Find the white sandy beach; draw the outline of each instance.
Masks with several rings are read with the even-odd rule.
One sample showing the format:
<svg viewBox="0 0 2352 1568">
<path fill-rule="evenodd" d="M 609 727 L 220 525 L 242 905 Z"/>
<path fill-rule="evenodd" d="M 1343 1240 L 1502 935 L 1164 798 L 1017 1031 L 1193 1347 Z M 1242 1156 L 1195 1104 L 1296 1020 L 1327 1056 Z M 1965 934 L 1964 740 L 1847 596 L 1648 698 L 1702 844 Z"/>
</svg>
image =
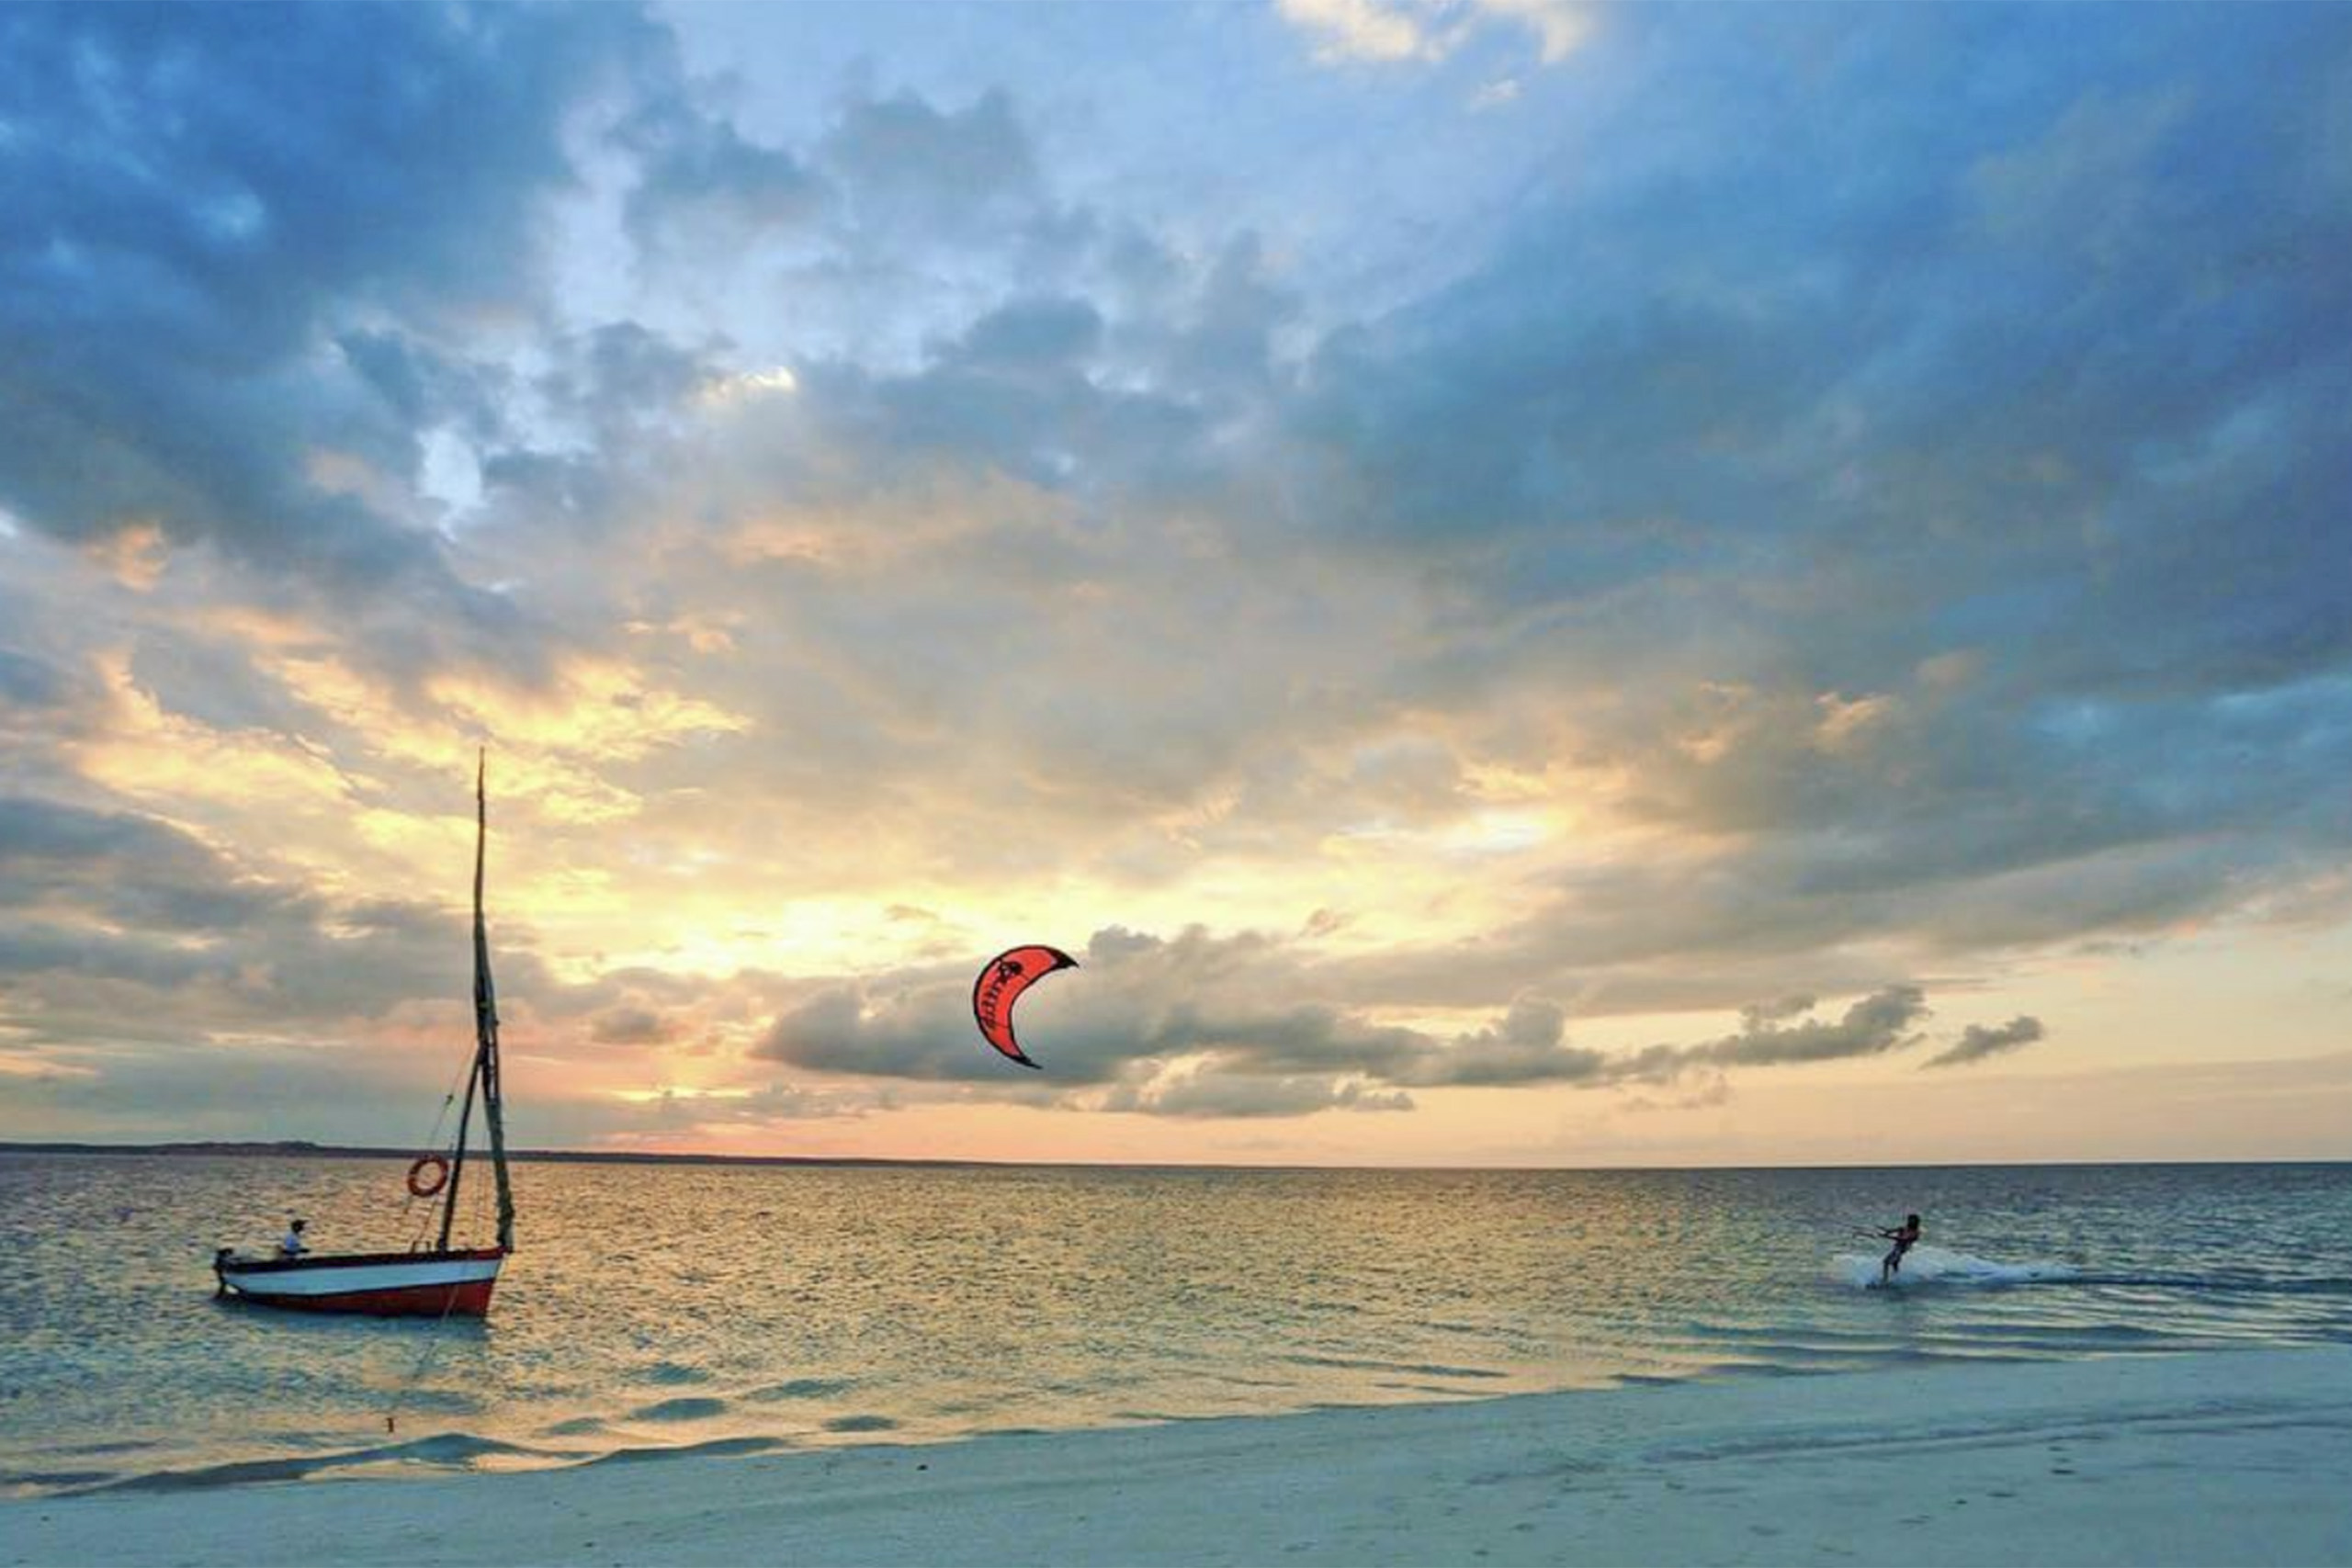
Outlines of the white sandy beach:
<svg viewBox="0 0 2352 1568">
<path fill-rule="evenodd" d="M 2352 1348 L 1923 1369 L 1823 1377 L 1781 1377 L 976 1440 L 741 1457 L 695 1456 L 410 1482 L 351 1479 L 17 1501 L 0 1507 L 0 1562 L 10 1564 L 910 1563 L 1760 1563 L 2329 1564 L 2352 1562 Z"/>
</svg>

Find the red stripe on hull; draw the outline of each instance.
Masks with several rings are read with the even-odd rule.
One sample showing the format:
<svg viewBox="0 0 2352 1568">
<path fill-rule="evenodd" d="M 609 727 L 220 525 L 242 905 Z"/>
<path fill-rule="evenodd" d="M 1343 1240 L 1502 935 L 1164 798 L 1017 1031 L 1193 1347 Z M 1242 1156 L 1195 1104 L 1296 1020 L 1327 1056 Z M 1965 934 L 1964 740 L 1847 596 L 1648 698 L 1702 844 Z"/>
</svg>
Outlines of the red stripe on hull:
<svg viewBox="0 0 2352 1568">
<path fill-rule="evenodd" d="M 446 1315 L 484 1317 L 488 1313 L 496 1280 L 492 1278 L 453 1284 L 434 1284 L 329 1294 L 265 1294 L 244 1290 L 236 1291 L 237 1298 L 258 1304 L 303 1311 L 342 1313 L 388 1316 L 414 1315 L 440 1317 Z"/>
</svg>

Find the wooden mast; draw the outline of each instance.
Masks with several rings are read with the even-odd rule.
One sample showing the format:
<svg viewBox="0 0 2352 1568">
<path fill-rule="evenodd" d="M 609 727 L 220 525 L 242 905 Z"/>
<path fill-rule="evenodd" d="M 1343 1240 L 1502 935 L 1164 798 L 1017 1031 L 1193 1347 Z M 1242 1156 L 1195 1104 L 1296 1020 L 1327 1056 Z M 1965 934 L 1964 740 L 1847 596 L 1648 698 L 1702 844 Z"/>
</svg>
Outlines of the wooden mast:
<svg viewBox="0 0 2352 1568">
<path fill-rule="evenodd" d="M 477 1066 L 492 1153 L 498 1213 L 497 1244 L 503 1252 L 514 1250 L 514 1205 L 505 1145 L 498 1045 L 498 1021 L 483 905 L 486 835 L 486 748 L 478 761 L 477 798 L 478 818 L 477 861 L 474 884 L 475 1002 L 478 1046 Z"/>
<path fill-rule="evenodd" d="M 477 795 L 477 854 L 473 891 L 474 941 L 474 999 L 477 1031 L 477 1048 L 458 1125 L 455 1156 L 444 1204 L 438 1247 L 447 1251 L 465 1157 L 465 1143 L 476 1094 L 479 1089 L 490 1139 L 498 1210 L 497 1240 L 502 1250 L 514 1250 L 514 1205 L 505 1148 L 498 1053 L 498 1023 L 483 904 L 486 850 L 486 750 L 478 760 Z"/>
</svg>

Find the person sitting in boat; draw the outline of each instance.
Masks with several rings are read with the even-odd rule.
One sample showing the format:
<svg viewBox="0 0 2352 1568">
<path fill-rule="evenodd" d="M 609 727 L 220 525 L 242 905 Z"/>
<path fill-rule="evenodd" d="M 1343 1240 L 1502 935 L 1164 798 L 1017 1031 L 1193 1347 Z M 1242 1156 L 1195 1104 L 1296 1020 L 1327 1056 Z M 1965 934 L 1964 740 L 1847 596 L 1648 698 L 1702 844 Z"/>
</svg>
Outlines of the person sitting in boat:
<svg viewBox="0 0 2352 1568">
<path fill-rule="evenodd" d="M 304 1218 L 295 1217 L 289 1220 L 288 1229 L 278 1244 L 278 1253 L 283 1258 L 290 1258 L 300 1257 L 309 1250 L 303 1236 L 307 1223 Z"/>
</svg>

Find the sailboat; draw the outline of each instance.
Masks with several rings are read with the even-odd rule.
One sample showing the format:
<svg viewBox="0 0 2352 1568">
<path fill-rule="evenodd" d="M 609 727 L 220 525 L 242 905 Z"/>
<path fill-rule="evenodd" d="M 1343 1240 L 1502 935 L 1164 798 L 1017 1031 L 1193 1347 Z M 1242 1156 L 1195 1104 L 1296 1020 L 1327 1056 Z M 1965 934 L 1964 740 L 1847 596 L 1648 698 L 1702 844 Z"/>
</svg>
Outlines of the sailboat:
<svg viewBox="0 0 2352 1568">
<path fill-rule="evenodd" d="M 486 1316 L 503 1261 L 514 1249 L 514 1209 L 505 1145 L 498 1045 L 498 1021 L 483 908 L 486 836 L 485 761 L 477 776 L 477 850 L 473 891 L 475 1047 L 452 1152 L 424 1156 L 410 1168 L 409 1189 L 413 1196 L 440 1199 L 438 1239 L 428 1251 L 420 1240 L 404 1252 L 243 1257 L 231 1247 L 218 1248 L 213 1264 L 220 1295 L 280 1308 L 384 1315 Z M 466 1164 L 468 1134 L 477 1102 L 482 1113 L 495 1187 L 497 1219 L 494 1247 L 452 1247 L 452 1230 Z"/>
</svg>

